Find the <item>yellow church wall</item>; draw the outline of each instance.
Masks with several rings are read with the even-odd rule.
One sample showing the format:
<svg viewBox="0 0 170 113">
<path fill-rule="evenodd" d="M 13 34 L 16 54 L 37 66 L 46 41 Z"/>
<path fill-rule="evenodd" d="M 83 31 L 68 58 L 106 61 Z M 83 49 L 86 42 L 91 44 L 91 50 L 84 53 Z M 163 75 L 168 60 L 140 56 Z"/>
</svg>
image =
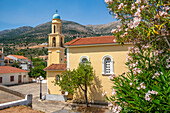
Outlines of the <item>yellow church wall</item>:
<svg viewBox="0 0 170 113">
<path fill-rule="evenodd" d="M 49 52 L 48 55 L 48 66 L 53 63 L 54 64 L 55 64 L 59 63 L 60 57 L 60 53 L 59 53 L 55 51 L 60 51 L 60 49 L 49 49 L 48 52 Z"/>
<path fill-rule="evenodd" d="M 55 64 L 64 63 L 64 48 L 60 49 L 62 48 L 54 48 L 56 49 L 52 48 L 54 49 L 48 49 L 48 53 L 49 51 L 48 56 L 48 66 L 52 64 Z"/>
<path fill-rule="evenodd" d="M 62 71 L 47 71 L 47 78 L 48 90 L 48 94 L 57 94 L 61 95 L 61 90 L 60 92 L 61 88 L 57 85 L 55 85 L 53 81 L 55 81 L 57 75 L 61 75 Z"/>
<path fill-rule="evenodd" d="M 82 56 L 88 56 L 90 60 L 91 64 L 94 69 L 95 75 L 94 83 L 89 89 L 88 96 L 89 100 L 94 101 L 92 100 L 99 101 L 105 100 L 105 98 L 101 96 L 103 92 L 108 92 L 108 96 L 110 96 L 111 95 L 113 83 L 108 79 L 109 75 L 102 75 L 102 60 L 105 55 L 109 55 L 112 56 L 113 60 L 113 71 L 116 75 L 117 76 L 123 73 L 128 71 L 128 70 L 125 64 L 126 60 L 127 53 L 128 49 L 131 45 L 123 45 L 125 46 L 117 45 L 101 45 L 103 46 L 79 47 L 69 47 L 69 67 L 71 70 L 78 67 L 78 65 Z M 81 91 L 78 91 L 78 93 L 74 95 L 74 99 L 75 99 L 84 98 L 80 96 L 83 94 Z"/>
</svg>

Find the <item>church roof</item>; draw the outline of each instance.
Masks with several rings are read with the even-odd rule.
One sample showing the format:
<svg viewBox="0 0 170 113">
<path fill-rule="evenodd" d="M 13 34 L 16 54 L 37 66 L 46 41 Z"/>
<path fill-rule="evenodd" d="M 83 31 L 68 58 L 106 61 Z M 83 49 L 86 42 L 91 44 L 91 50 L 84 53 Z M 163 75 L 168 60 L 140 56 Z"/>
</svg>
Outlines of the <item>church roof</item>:
<svg viewBox="0 0 170 113">
<path fill-rule="evenodd" d="M 67 69 L 67 64 L 66 63 L 62 63 L 60 64 L 52 64 L 49 66 L 43 69 L 45 71 L 66 71 Z"/>
<path fill-rule="evenodd" d="M 9 73 L 15 73 L 26 72 L 30 72 L 22 69 L 21 69 L 9 66 L 0 66 L 0 74 Z"/>
<path fill-rule="evenodd" d="M 80 38 L 73 39 L 73 40 L 64 44 L 67 46 L 81 45 L 85 45 L 98 44 L 102 44 L 113 43 L 117 43 L 117 42 L 114 36 L 101 36 L 99 37 L 94 37 Z"/>
<path fill-rule="evenodd" d="M 60 15 L 58 14 L 54 14 L 53 17 L 53 19 L 60 19 Z"/>
</svg>

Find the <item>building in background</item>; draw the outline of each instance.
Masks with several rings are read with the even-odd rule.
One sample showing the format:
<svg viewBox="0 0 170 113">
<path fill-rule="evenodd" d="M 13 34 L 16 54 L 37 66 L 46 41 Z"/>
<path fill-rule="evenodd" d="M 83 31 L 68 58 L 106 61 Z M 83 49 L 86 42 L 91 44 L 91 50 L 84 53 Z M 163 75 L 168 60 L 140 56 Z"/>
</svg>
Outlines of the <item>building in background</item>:
<svg viewBox="0 0 170 113">
<path fill-rule="evenodd" d="M 0 66 L 0 85 L 9 85 L 18 84 L 25 83 L 29 82 L 29 78 L 28 73 L 29 71 L 24 70 L 17 68 L 9 66 Z"/>
<path fill-rule="evenodd" d="M 18 63 L 20 68 L 25 70 L 29 70 L 31 65 L 32 65 L 31 59 L 30 61 L 28 58 L 27 58 L 23 56 L 19 55 L 9 55 L 5 57 L 5 61 L 6 65 L 11 65 L 15 62 L 16 63 Z"/>
</svg>

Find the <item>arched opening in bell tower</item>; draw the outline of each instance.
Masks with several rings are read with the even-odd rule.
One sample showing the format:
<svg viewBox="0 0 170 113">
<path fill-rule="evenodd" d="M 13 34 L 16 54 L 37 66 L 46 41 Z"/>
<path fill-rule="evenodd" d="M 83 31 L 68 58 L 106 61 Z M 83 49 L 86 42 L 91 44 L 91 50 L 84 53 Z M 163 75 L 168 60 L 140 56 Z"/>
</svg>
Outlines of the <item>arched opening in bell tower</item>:
<svg viewBox="0 0 170 113">
<path fill-rule="evenodd" d="M 53 31 L 55 34 L 55 25 L 53 28 L 54 31 Z"/>
<path fill-rule="evenodd" d="M 52 47 L 56 47 L 56 39 L 57 38 L 53 37 L 52 42 Z"/>
<path fill-rule="evenodd" d="M 61 36 L 60 41 L 60 46 L 63 47 L 63 40 Z"/>
</svg>

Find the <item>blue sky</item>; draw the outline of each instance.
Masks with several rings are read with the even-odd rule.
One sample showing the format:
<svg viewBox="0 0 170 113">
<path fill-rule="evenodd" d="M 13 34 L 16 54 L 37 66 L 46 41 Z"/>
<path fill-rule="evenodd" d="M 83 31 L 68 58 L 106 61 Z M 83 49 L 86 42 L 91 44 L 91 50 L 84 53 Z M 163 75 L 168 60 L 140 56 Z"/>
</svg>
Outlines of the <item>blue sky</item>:
<svg viewBox="0 0 170 113">
<path fill-rule="evenodd" d="M 67 20 L 76 22 L 85 25 L 90 24 L 94 25 L 99 24 L 104 24 L 115 21 L 115 19 L 113 19 L 112 15 L 110 15 L 105 3 L 104 4 L 104 0 L 0 0 L 0 31 L 7 29 L 18 28 L 16 27 L 27 26 L 32 26 L 34 27 L 40 24 L 51 21 L 53 15 L 53 13 L 54 15 L 57 8 L 59 14 L 60 14 L 62 20 Z"/>
</svg>

